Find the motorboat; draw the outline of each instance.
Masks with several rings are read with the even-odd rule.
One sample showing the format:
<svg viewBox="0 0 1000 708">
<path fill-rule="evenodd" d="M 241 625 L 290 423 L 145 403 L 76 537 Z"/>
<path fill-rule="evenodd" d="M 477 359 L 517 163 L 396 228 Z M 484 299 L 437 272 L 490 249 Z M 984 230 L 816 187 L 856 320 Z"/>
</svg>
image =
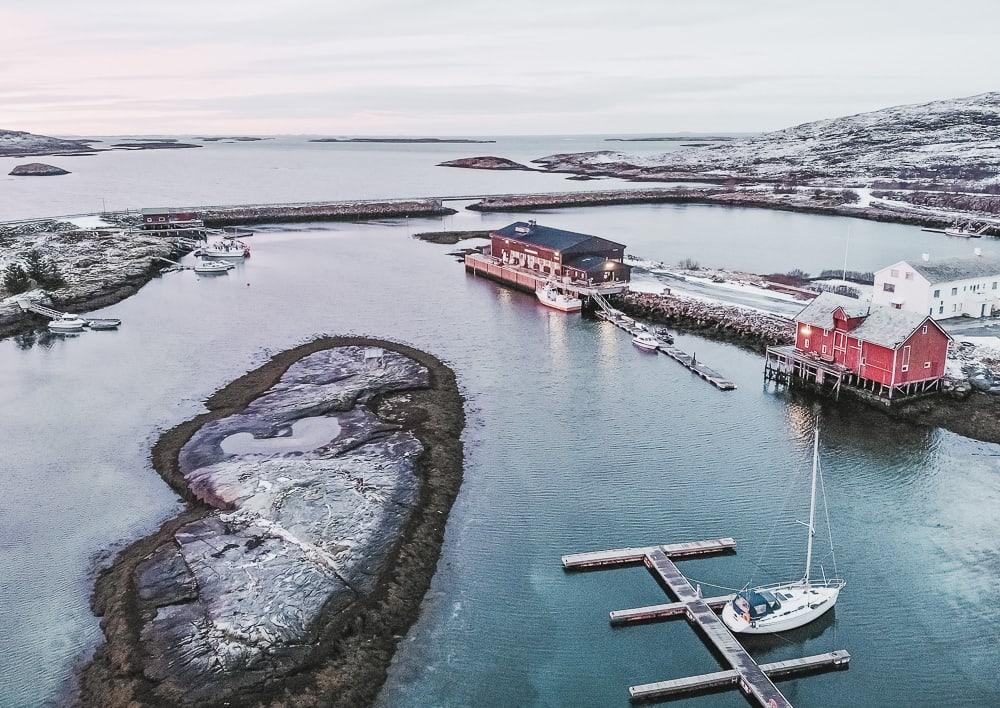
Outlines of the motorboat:
<svg viewBox="0 0 1000 708">
<path fill-rule="evenodd" d="M 87 321 L 75 315 L 67 313 L 51 320 L 48 324 L 48 328 L 54 332 L 80 332 L 87 325 Z"/>
<path fill-rule="evenodd" d="M 202 258 L 193 268 L 194 272 L 198 274 L 223 274 L 236 267 L 233 263 L 217 260 Z"/>
<path fill-rule="evenodd" d="M 213 242 L 197 250 L 196 255 L 210 259 L 241 260 L 250 257 L 250 248 L 243 242 L 234 238 L 225 238 L 220 241 Z"/>
<path fill-rule="evenodd" d="M 99 319 L 91 319 L 87 320 L 87 325 L 90 330 L 113 330 L 118 328 L 121 324 L 121 320 L 114 318 L 101 318 Z"/>
<path fill-rule="evenodd" d="M 790 630 L 809 624 L 833 608 L 846 581 L 837 578 L 820 580 L 811 578 L 815 524 L 817 478 L 819 470 L 819 430 L 817 426 L 814 435 L 809 522 L 807 526 L 807 543 L 805 572 L 801 579 L 790 582 L 761 586 L 739 592 L 722 608 L 721 619 L 733 633 L 753 634 L 768 634 Z"/>
<path fill-rule="evenodd" d="M 581 299 L 572 295 L 560 292 L 555 286 L 550 285 L 546 285 L 536 289 L 536 296 L 539 302 L 548 307 L 564 312 L 568 312 L 581 311 L 583 304 Z"/>
<path fill-rule="evenodd" d="M 674 343 L 674 338 L 672 334 L 665 328 L 659 328 L 654 331 L 659 339 L 669 345 Z"/>
<path fill-rule="evenodd" d="M 661 342 L 651 333 L 643 331 L 636 335 L 632 340 L 633 345 L 642 350 L 647 351 L 656 351 L 661 344 Z"/>
<path fill-rule="evenodd" d="M 975 230 L 970 222 L 969 224 L 961 224 L 956 226 L 946 227 L 943 231 L 944 234 L 954 237 L 967 238 L 981 238 L 984 232 L 989 228 L 989 223 L 978 230 Z"/>
</svg>

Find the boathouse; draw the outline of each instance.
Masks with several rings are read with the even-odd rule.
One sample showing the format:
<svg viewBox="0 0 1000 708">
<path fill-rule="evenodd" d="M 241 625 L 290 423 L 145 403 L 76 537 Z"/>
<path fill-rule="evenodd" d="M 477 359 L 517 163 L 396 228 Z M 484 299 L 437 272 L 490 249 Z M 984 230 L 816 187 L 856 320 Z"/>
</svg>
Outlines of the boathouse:
<svg viewBox="0 0 1000 708">
<path fill-rule="evenodd" d="M 944 374 L 950 336 L 929 315 L 870 303 L 866 301 L 823 292 L 796 316 L 796 337 L 794 346 L 768 347 L 765 366 L 765 378 L 783 383 L 806 382 L 835 395 L 845 386 L 869 393 L 887 403 L 898 398 L 936 391 Z"/>
<path fill-rule="evenodd" d="M 516 222 L 491 233 L 490 255 L 500 263 L 529 270 L 543 276 L 591 284 L 600 283 L 626 283 L 630 280 L 631 266 L 624 263 L 625 245 L 595 236 L 539 225 L 534 220 L 526 222 Z"/>
<path fill-rule="evenodd" d="M 143 208 L 141 212 L 143 230 L 165 230 L 202 229 L 204 225 L 197 212 L 186 210 L 170 208 Z"/>
</svg>

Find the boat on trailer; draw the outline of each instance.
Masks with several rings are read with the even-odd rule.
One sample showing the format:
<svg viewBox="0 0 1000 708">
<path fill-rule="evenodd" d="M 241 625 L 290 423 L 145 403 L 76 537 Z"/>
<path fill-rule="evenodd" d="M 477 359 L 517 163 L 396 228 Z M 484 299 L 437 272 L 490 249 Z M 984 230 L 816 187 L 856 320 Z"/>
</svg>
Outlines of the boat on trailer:
<svg viewBox="0 0 1000 708">
<path fill-rule="evenodd" d="M 536 298 L 545 306 L 564 312 L 573 312 L 582 310 L 583 303 L 581 299 L 572 295 L 561 292 L 554 285 L 546 285 L 535 289 Z"/>
<path fill-rule="evenodd" d="M 813 555 L 813 538 L 815 534 L 815 520 L 817 479 L 819 471 L 819 427 L 814 432 L 813 459 L 805 573 L 801 579 L 790 582 L 761 586 L 739 592 L 722 610 L 721 619 L 728 628 L 735 633 L 750 634 L 768 634 L 786 631 L 809 624 L 833 608 L 846 581 L 838 578 L 817 580 L 810 578 Z"/>
</svg>

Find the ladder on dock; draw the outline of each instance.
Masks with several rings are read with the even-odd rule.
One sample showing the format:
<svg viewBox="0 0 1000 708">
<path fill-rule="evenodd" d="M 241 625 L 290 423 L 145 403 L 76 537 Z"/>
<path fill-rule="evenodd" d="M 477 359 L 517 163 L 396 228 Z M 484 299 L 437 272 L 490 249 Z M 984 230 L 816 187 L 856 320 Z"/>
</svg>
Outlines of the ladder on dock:
<svg viewBox="0 0 1000 708">
<path fill-rule="evenodd" d="M 736 543 L 731 537 L 686 543 L 610 550 L 562 556 L 564 570 L 595 569 L 643 563 L 667 593 L 674 596 L 676 602 L 632 609 L 612 611 L 609 616 L 612 625 L 623 625 L 685 617 L 698 634 L 728 665 L 728 669 L 711 673 L 633 686 L 628 689 L 632 701 L 653 701 L 736 686 L 752 701 L 763 708 L 791 708 L 791 703 L 775 685 L 774 680 L 802 674 L 849 668 L 850 654 L 844 650 L 768 664 L 758 664 L 716 614 L 732 599 L 732 595 L 702 599 L 701 594 L 679 570 L 673 559 L 735 551 Z"/>
<path fill-rule="evenodd" d="M 605 296 L 601 295 L 600 293 L 594 292 L 591 296 L 600 309 L 607 315 L 612 316 L 618 312 L 612 306 Z"/>
</svg>

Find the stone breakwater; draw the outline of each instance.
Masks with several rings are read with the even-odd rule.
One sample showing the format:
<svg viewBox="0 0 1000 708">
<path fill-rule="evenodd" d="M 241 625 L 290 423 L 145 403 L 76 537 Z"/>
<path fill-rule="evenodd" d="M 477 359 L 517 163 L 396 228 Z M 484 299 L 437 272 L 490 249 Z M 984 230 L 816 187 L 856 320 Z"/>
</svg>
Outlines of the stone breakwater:
<svg viewBox="0 0 1000 708">
<path fill-rule="evenodd" d="M 370 703 L 381 685 L 395 644 L 412 623 L 437 561 L 446 517 L 461 480 L 462 403 L 451 371 L 430 356 L 401 345 L 357 338 L 326 338 L 285 353 L 217 393 L 208 403 L 210 412 L 165 434 L 154 450 L 155 467 L 189 502 L 186 512 L 125 551 L 98 580 L 93 602 L 107 639 L 81 677 L 81 704 L 89 706 L 180 705 L 243 705 L 352 706 Z M 254 437 L 253 451 L 224 452 L 233 436 Z M 309 438 L 297 442 L 298 421 L 312 421 Z"/>
<path fill-rule="evenodd" d="M 217 227 L 252 224 L 330 220 L 348 221 L 383 218 L 394 218 L 440 216 L 454 214 L 455 210 L 443 206 L 442 201 L 435 199 L 420 199 L 414 200 L 363 201 L 347 202 L 317 202 L 293 204 L 245 205 L 194 208 L 208 227 Z"/>
<path fill-rule="evenodd" d="M 737 341 L 761 350 L 770 345 L 783 345 L 794 343 L 794 325 L 791 321 L 745 308 L 714 303 L 668 295 L 629 292 L 611 297 L 613 305 L 629 315 L 677 327 L 689 331 Z"/>
</svg>

